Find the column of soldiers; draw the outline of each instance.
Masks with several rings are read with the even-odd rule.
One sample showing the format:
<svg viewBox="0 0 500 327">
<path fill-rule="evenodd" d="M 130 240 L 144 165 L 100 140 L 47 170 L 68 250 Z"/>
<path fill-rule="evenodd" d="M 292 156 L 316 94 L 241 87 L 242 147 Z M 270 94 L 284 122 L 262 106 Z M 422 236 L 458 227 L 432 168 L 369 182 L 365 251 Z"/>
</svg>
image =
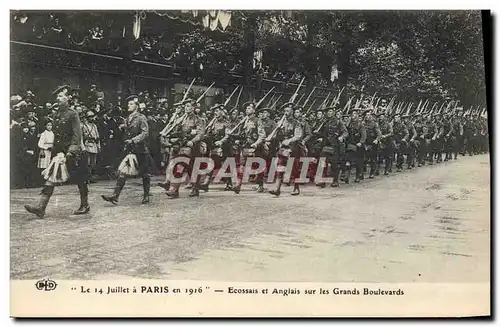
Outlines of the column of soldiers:
<svg viewBox="0 0 500 327">
<path fill-rule="evenodd" d="M 459 154 L 480 154 L 488 151 L 488 130 L 487 119 L 471 112 L 463 113 L 463 108 L 456 108 L 452 111 L 424 113 L 417 110 L 413 113 L 389 110 L 387 101 L 383 98 L 376 107 L 365 101 L 351 109 L 339 108 L 336 101 L 330 106 L 321 105 L 312 115 L 300 105 L 290 101 L 277 108 L 275 102 L 261 107 L 262 101 L 245 103 L 240 107 L 236 105 L 228 110 L 227 103 L 213 105 L 207 115 L 209 122 L 196 110 L 200 100 L 186 99 L 174 104 L 174 112 L 161 134 L 161 142 L 165 149 L 167 162 L 183 157 L 188 160 L 176 164 L 172 167 L 173 176 L 166 176 L 165 182 L 159 184 L 170 198 L 178 198 L 181 184 L 178 179 L 186 175 L 191 177 L 194 167 L 194 159 L 200 156 L 213 159 L 215 171 L 191 179 L 190 197 L 199 197 L 201 191 L 207 192 L 216 172 L 229 156 L 236 160 L 238 170 L 235 186 L 229 177 L 224 180 L 225 190 L 240 194 L 243 178 L 243 168 L 250 157 L 262 157 L 266 163 L 265 170 L 253 175 L 257 193 L 265 193 L 264 182 L 271 172 L 277 172 L 270 178 L 276 183 L 269 193 L 274 196 L 280 196 L 283 183 L 293 184 L 292 196 L 300 195 L 301 157 L 325 158 L 326 162 L 322 176 L 332 178 L 331 187 L 339 187 L 341 182 L 349 184 L 353 172 L 355 184 L 361 182 L 367 173 L 370 179 L 376 178 L 381 172 L 385 175 L 413 168 L 457 159 Z M 54 123 L 55 147 L 66 156 L 70 175 L 76 180 L 80 192 L 81 204 L 74 214 L 85 214 L 90 211 L 87 183 L 89 179 L 78 113 L 67 108 L 69 86 L 65 86 L 55 91 L 61 109 L 60 121 Z M 125 145 L 122 155 L 134 154 L 137 159 L 138 170 L 143 182 L 143 205 L 150 202 L 150 182 L 152 162 L 148 147 L 150 129 L 146 116 L 140 112 L 138 97 L 133 95 L 126 99 L 129 115 L 124 124 Z M 25 205 L 27 210 L 42 219 L 47 205 L 56 184 L 47 182 L 38 206 Z M 128 177 L 119 173 L 115 188 L 110 195 L 102 195 L 103 200 L 116 204 Z M 290 183 L 284 179 L 286 166 L 291 166 Z M 311 177 L 318 176 L 313 168 L 306 176 Z M 326 187 L 326 183 L 317 183 L 317 187 Z"/>
</svg>

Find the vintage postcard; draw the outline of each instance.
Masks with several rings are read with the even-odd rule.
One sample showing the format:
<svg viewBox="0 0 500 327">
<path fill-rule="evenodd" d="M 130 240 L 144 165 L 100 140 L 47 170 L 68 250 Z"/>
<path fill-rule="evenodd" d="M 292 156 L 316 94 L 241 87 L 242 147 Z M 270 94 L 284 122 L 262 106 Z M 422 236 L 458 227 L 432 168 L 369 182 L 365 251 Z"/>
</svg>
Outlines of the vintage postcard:
<svg viewBox="0 0 500 327">
<path fill-rule="evenodd" d="M 465 317 L 490 315 L 491 220 L 490 185 L 490 109 L 487 100 L 485 45 L 490 13 L 471 10 L 374 10 L 148 10 L 10 10 L 10 312 L 12 317 Z"/>
</svg>

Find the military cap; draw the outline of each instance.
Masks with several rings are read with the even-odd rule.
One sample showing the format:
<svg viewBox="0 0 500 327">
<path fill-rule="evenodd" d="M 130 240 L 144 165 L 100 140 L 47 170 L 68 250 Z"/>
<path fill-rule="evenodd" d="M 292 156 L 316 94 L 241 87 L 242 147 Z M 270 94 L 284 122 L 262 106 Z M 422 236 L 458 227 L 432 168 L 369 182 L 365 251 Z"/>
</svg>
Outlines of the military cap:
<svg viewBox="0 0 500 327">
<path fill-rule="evenodd" d="M 252 105 L 253 105 L 254 109 L 256 104 L 252 101 L 248 101 L 248 102 L 243 103 L 242 108 L 245 109 L 246 109 L 247 106 Z"/>
<path fill-rule="evenodd" d="M 361 111 L 360 114 L 361 115 L 363 116 L 369 113 L 372 114 L 373 114 L 373 110 L 371 109 L 365 109 Z"/>
<path fill-rule="evenodd" d="M 28 120 L 28 126 L 31 127 L 36 126 L 36 123 L 34 121 L 30 120 L 29 122 Z"/>
<path fill-rule="evenodd" d="M 287 102 L 283 104 L 283 106 L 282 104 L 280 108 L 281 110 L 285 108 L 286 107 L 293 107 L 293 102 Z"/>
<path fill-rule="evenodd" d="M 91 117 L 95 116 L 94 112 L 92 110 L 88 110 L 86 113 L 86 117 Z"/>
<path fill-rule="evenodd" d="M 214 110 L 218 109 L 225 106 L 223 105 L 225 104 L 221 104 L 217 103 L 215 105 L 210 108 L 210 110 Z"/>
<path fill-rule="evenodd" d="M 184 105 L 185 101 L 186 100 L 182 100 L 178 102 L 173 104 L 173 107 L 178 107 Z"/>
<path fill-rule="evenodd" d="M 128 103 L 129 101 L 133 101 L 137 103 L 139 102 L 139 97 L 137 95 L 133 94 L 134 95 L 129 95 L 126 99 L 125 97 L 125 102 Z"/>
<path fill-rule="evenodd" d="M 328 111 L 330 110 L 336 111 L 340 110 L 336 107 L 334 106 L 330 106 L 319 110 L 317 111 Z"/>
<path fill-rule="evenodd" d="M 376 113 L 375 115 L 377 116 L 386 115 L 387 115 L 387 110 L 385 109 L 379 109 Z"/>
<path fill-rule="evenodd" d="M 364 109 L 358 108 L 352 108 L 354 109 L 350 109 L 349 112 L 351 114 L 355 112 L 359 113 Z"/>
<path fill-rule="evenodd" d="M 194 99 L 190 98 L 189 98 L 185 100 L 184 100 L 182 104 L 184 105 L 188 103 L 190 103 L 194 105 L 196 102 Z"/>
<path fill-rule="evenodd" d="M 52 95 L 56 95 L 61 92 L 65 92 L 67 93 L 71 92 L 72 88 L 68 85 L 64 85 L 57 87 L 52 93 Z"/>
</svg>

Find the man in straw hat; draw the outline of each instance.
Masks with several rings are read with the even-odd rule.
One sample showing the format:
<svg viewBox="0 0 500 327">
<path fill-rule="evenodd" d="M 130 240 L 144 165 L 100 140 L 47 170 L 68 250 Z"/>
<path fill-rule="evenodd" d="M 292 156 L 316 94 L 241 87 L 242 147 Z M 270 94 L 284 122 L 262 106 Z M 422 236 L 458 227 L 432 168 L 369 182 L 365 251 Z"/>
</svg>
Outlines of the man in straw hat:
<svg viewBox="0 0 500 327">
<path fill-rule="evenodd" d="M 58 111 L 54 121 L 53 131 L 55 136 L 53 148 L 53 153 L 58 154 L 58 158 L 65 157 L 65 163 L 69 176 L 74 179 L 78 187 L 80 195 L 80 207 L 73 213 L 76 215 L 86 214 L 91 210 L 88 201 L 88 189 L 87 182 L 89 178 L 88 161 L 87 155 L 84 149 L 80 119 L 77 112 L 71 109 L 69 104 L 71 87 L 67 85 L 56 88 L 52 95 L 57 95 Z M 40 219 L 44 217 L 47 205 L 53 193 L 56 183 L 63 182 L 68 179 L 57 173 L 62 167 L 56 168 L 56 161 L 49 167 L 46 176 L 46 182 L 41 192 L 41 196 L 38 205 L 25 205 L 25 209 L 29 212 L 36 215 Z"/>
<path fill-rule="evenodd" d="M 125 157 L 131 154 L 136 156 L 138 168 L 137 166 L 138 174 L 142 177 L 143 187 L 143 195 L 142 204 L 146 204 L 150 202 L 150 177 L 151 161 L 149 155 L 148 143 L 149 133 L 149 128 L 146 116 L 139 112 L 139 100 L 137 95 L 130 95 L 125 101 L 127 102 L 129 115 L 125 121 L 124 127 L 125 149 Z M 103 200 L 110 202 L 116 205 L 118 201 L 121 192 L 126 182 L 127 174 L 122 170 L 118 169 L 118 176 L 114 190 L 111 195 L 102 195 Z"/>
</svg>

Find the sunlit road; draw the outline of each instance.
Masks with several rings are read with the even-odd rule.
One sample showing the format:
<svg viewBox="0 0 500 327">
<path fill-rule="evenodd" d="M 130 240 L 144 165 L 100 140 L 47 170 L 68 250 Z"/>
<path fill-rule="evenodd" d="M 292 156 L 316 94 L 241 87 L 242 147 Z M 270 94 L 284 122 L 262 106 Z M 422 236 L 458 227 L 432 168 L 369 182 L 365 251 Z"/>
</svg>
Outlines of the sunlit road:
<svg viewBox="0 0 500 327">
<path fill-rule="evenodd" d="M 161 188 L 153 187 L 151 205 L 141 205 L 142 186 L 135 180 L 127 183 L 117 207 L 102 201 L 99 195 L 110 193 L 114 182 L 108 181 L 90 185 L 91 214 L 85 217 L 70 215 L 78 207 L 79 199 L 76 186 L 68 185 L 57 188 L 50 203 L 44 220 L 34 220 L 23 208 L 24 202 L 37 203 L 39 189 L 11 191 L 11 279 L 39 279 L 43 277 L 62 279 L 83 279 L 144 278 L 252 281 L 381 282 L 484 282 L 489 281 L 490 246 L 490 171 L 488 155 L 479 155 L 433 166 L 420 168 L 370 180 L 366 179 L 360 184 L 341 185 L 338 189 L 307 186 L 300 197 L 289 196 L 291 188 L 285 188 L 280 198 L 254 192 L 249 184 L 239 195 L 224 191 L 218 186 L 196 199 L 186 197 L 189 190 L 183 190 L 180 199 L 168 199 Z"/>
</svg>

